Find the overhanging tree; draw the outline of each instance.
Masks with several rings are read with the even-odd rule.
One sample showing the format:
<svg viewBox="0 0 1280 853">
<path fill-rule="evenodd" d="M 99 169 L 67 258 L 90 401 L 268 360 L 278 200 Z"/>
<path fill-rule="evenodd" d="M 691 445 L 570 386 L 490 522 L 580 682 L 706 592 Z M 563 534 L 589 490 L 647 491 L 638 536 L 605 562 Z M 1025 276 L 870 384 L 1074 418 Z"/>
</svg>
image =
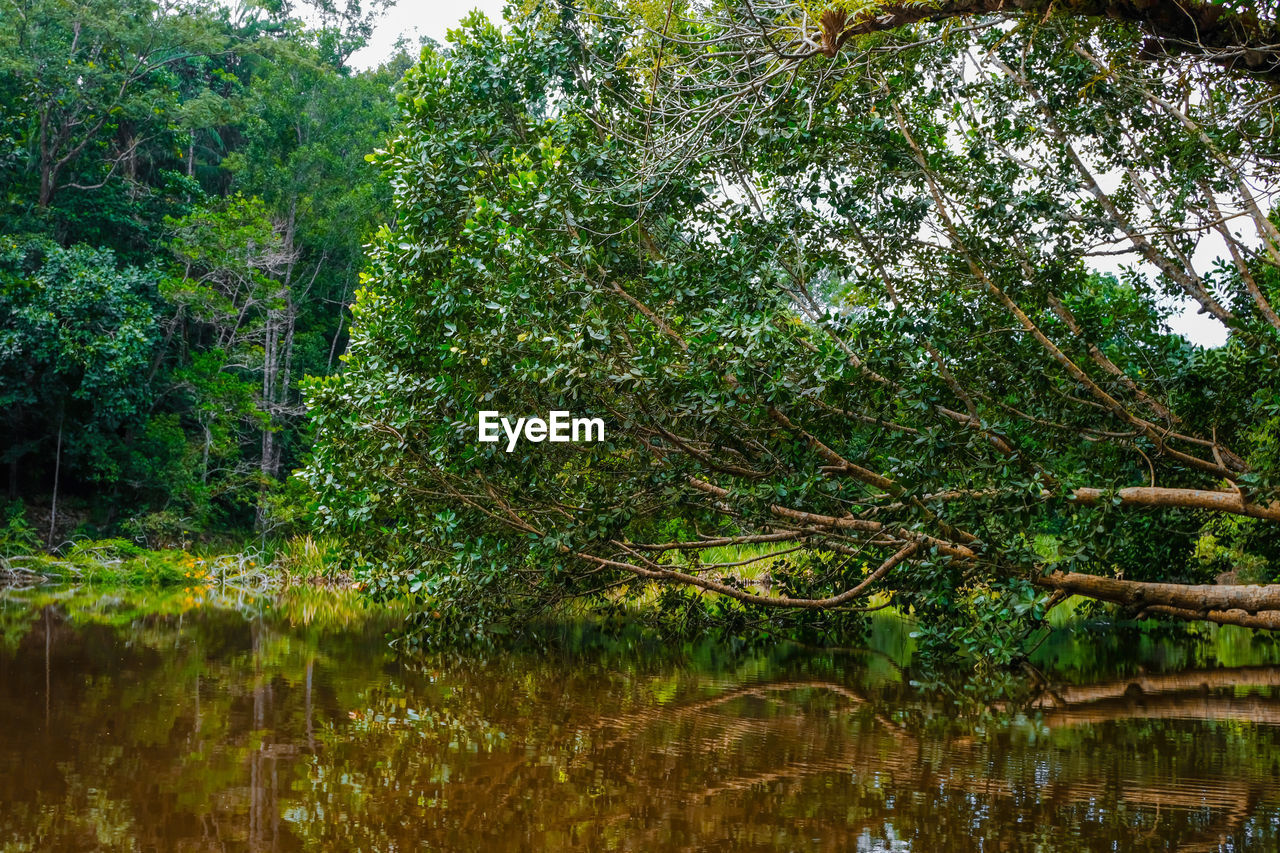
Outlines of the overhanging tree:
<svg viewBox="0 0 1280 853">
<path fill-rule="evenodd" d="M 397 218 L 372 247 L 345 373 L 313 385 L 311 401 L 321 440 L 306 476 L 319 494 L 321 521 L 350 533 L 375 586 L 426 593 L 427 612 L 472 626 L 576 597 L 608 602 L 659 586 L 665 603 L 760 623 L 799 613 L 814 623 L 838 624 L 877 591 L 980 646 L 1072 592 L 1178 618 L 1280 627 L 1280 585 L 1208 584 L 1224 557 L 1265 565 L 1277 556 L 1280 324 L 1275 309 L 1280 237 L 1267 215 L 1278 166 L 1266 56 L 1275 14 L 1221 10 L 1235 41 L 1192 49 L 1156 15 L 1095 19 L 1100 4 L 1009 4 L 1014 14 L 943 3 L 901 21 L 882 4 L 831 7 L 559 8 L 513 22 L 505 35 L 476 18 L 447 52 L 427 54 L 402 85 L 403 130 L 377 157 L 395 186 Z M 560 409 L 607 417 L 606 444 L 524 445 L 509 453 L 475 439 L 478 409 L 525 415 Z M 1228 329 L 1226 345 L 1203 349 L 1168 331 L 1173 299 L 1187 300 Z M 701 556 L 768 544 L 767 581 L 746 582 L 743 559 Z M 1214 234 L 1223 258 L 1207 263 L 1196 249 Z M 952 6 L 962 23 L 935 23 Z"/>
</svg>

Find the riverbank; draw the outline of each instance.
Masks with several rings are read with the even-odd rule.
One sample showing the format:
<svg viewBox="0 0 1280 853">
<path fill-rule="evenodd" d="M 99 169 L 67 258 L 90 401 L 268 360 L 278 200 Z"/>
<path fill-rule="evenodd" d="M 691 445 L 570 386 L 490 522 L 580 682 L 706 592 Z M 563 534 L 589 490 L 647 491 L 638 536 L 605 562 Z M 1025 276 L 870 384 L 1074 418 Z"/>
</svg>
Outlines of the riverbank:
<svg viewBox="0 0 1280 853">
<path fill-rule="evenodd" d="M 26 586 L 48 583 L 78 583 L 119 586 L 200 588 L 217 585 L 264 592 L 295 585 L 350 585 L 352 579 L 333 568 L 337 542 L 300 536 L 264 545 L 246 545 L 235 551 L 171 549 L 148 549 L 123 539 L 85 539 L 70 543 L 58 552 L 0 555 L 0 586 Z"/>
</svg>

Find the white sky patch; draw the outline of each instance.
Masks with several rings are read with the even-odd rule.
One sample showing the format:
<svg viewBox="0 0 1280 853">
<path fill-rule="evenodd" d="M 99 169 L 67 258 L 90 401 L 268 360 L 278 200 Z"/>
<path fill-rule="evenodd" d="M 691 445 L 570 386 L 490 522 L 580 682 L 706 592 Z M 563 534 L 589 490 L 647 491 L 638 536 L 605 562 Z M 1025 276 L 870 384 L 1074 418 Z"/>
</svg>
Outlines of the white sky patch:
<svg viewBox="0 0 1280 853">
<path fill-rule="evenodd" d="M 378 23 L 368 45 L 351 56 L 350 65 L 358 69 L 374 68 L 386 61 L 393 55 L 396 42 L 403 34 L 415 45 L 419 36 L 427 36 L 442 44 L 446 41 L 447 30 L 457 27 L 460 20 L 474 9 L 480 9 L 494 24 L 501 24 L 505 0 L 399 0 L 398 5 L 389 10 Z"/>
<path fill-rule="evenodd" d="M 1166 297 L 1161 300 L 1162 305 L 1175 307 L 1175 313 L 1168 318 L 1167 323 L 1170 329 L 1198 346 L 1209 348 L 1222 346 L 1227 340 L 1228 330 L 1219 320 L 1205 313 L 1199 313 L 1200 306 L 1190 298 L 1184 297 Z M 1099 257 L 1090 258 L 1089 266 L 1099 272 L 1112 274 L 1122 279 L 1122 268 L 1135 268 L 1147 274 L 1148 278 L 1154 279 L 1157 271 L 1154 265 L 1141 261 L 1135 253 L 1127 256 Z M 1230 257 L 1225 243 L 1220 235 L 1211 233 L 1201 238 L 1192 257 L 1193 264 L 1199 273 L 1211 270 L 1216 260 Z"/>
<path fill-rule="evenodd" d="M 1228 329 L 1216 318 L 1200 311 L 1200 305 L 1188 296 L 1165 296 L 1158 301 L 1161 306 L 1174 307 L 1176 311 L 1167 320 L 1168 327 L 1194 344 L 1206 348 L 1215 348 L 1227 343 Z M 1087 266 L 1096 272 L 1112 274 L 1123 281 L 1123 269 L 1136 269 L 1153 282 L 1159 274 L 1158 268 L 1134 251 L 1123 255 L 1095 255 L 1087 259 Z M 1207 229 L 1199 234 L 1191 259 L 1195 272 L 1201 275 L 1212 271 L 1217 261 L 1231 259 L 1226 242 L 1218 232 Z M 1114 194 L 1121 184 L 1121 175 L 1116 171 L 1105 171 L 1094 168 L 1094 175 L 1102 189 L 1109 194 Z M 1249 248 L 1256 248 L 1258 240 L 1242 230 L 1240 223 L 1236 222 L 1230 228 Z M 1222 210 L 1233 210 L 1233 201 L 1228 197 L 1220 196 L 1216 199 Z M 1113 246 L 1118 247 L 1128 244 L 1118 240 Z"/>
</svg>

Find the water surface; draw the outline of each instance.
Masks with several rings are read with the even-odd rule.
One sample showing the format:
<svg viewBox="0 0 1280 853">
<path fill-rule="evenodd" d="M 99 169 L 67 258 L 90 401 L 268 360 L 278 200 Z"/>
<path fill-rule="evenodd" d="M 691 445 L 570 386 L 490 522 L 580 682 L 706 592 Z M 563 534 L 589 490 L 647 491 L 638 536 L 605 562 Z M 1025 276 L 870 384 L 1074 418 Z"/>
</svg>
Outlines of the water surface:
<svg viewBox="0 0 1280 853">
<path fill-rule="evenodd" d="M 1280 850 L 1280 656 L 1271 642 L 1234 629 L 1156 634 L 1129 629 L 1059 631 L 1040 649 L 1033 668 L 980 680 L 968 673 L 930 673 L 911 663 L 907 627 L 891 619 L 879 622 L 868 648 L 824 651 L 782 644 L 750 649 L 712 641 L 671 644 L 640 632 L 576 627 L 534 648 L 479 654 L 398 656 L 385 641 L 398 618 L 337 594 L 302 591 L 270 605 L 211 603 L 196 596 L 39 589 L 0 597 L 0 851 L 801 850 L 1018 850 Z"/>
</svg>

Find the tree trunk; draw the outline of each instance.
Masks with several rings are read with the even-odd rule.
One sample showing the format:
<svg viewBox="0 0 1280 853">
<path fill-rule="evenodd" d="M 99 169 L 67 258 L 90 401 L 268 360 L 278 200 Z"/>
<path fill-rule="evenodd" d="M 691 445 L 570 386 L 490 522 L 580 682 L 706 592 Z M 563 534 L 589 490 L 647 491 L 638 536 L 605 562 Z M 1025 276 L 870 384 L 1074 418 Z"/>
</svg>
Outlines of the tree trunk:
<svg viewBox="0 0 1280 853">
<path fill-rule="evenodd" d="M 50 129 L 50 118 L 47 106 L 41 113 L 39 128 L 39 163 L 40 181 L 38 195 L 38 206 L 42 211 L 48 207 L 52 199 L 56 182 L 56 168 L 53 150 L 49 139 Z"/>
<path fill-rule="evenodd" d="M 57 507 L 60 473 L 60 467 L 63 433 L 63 426 L 65 419 L 65 415 L 60 416 L 55 459 L 55 469 L 51 505 L 51 511 L 47 547 L 52 548 L 54 539 L 57 511 Z"/>
<path fill-rule="evenodd" d="M 339 321 L 331 343 L 326 372 L 332 372 L 335 357 L 339 354 L 337 350 L 343 327 L 345 320 L 345 303 L 340 303 L 339 312 Z"/>
<path fill-rule="evenodd" d="M 1190 620 L 1199 620 L 1255 628 L 1280 629 L 1280 584 L 1256 585 L 1205 585 L 1141 582 L 1069 572 L 1054 572 L 1034 579 L 1034 583 L 1043 588 L 1061 591 L 1138 609 L 1140 613 L 1154 612 Z"/>
<path fill-rule="evenodd" d="M 296 310 L 292 297 L 292 277 L 295 266 L 294 255 L 294 240 L 296 220 L 296 200 L 291 207 L 284 234 L 284 246 L 291 258 L 286 269 L 283 281 L 266 313 L 261 407 L 269 422 L 263 428 L 259 471 L 262 479 L 256 513 L 256 523 L 260 531 L 265 531 L 267 516 L 266 500 L 269 494 L 269 484 L 279 478 L 282 459 L 282 449 L 276 435 L 280 422 L 287 411 Z M 282 303 L 282 307 L 274 307 L 276 299 Z"/>
<path fill-rule="evenodd" d="M 274 381 L 276 338 L 275 310 L 270 309 L 267 316 L 264 343 L 264 354 L 261 407 L 268 420 L 262 430 L 259 468 L 261 479 L 255 522 L 259 530 L 264 530 L 267 510 L 266 501 L 269 491 L 268 483 L 275 475 L 273 460 L 275 452 L 275 431 Z"/>
<path fill-rule="evenodd" d="M 1226 491 L 1159 487 L 1131 487 L 1109 492 L 1094 488 L 1078 488 L 1071 493 L 1077 501 L 1083 504 L 1097 504 L 1111 496 L 1122 504 L 1155 507 L 1178 507 L 1222 512 L 1280 522 L 1280 502 L 1263 505 L 1248 501 L 1239 490 Z"/>
<path fill-rule="evenodd" d="M 211 430 L 209 424 L 202 417 L 201 423 L 204 433 L 204 441 L 202 457 L 202 476 L 201 481 L 202 485 L 207 485 L 208 481 L 209 465 L 209 460 L 212 438 Z"/>
</svg>

